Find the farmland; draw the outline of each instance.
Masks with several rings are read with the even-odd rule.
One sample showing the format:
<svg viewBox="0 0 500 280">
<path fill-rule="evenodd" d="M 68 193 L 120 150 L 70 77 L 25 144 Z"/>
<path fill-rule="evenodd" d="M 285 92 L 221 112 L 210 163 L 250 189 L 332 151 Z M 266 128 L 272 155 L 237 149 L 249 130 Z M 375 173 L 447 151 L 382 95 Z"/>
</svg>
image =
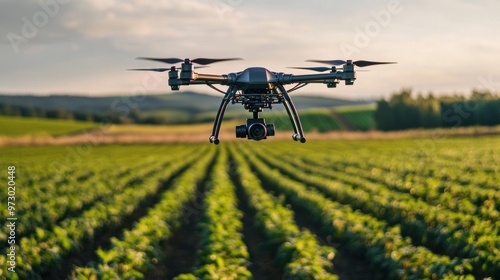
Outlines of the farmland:
<svg viewBox="0 0 500 280">
<path fill-rule="evenodd" d="M 357 130 L 365 131 L 374 129 L 376 128 L 376 124 L 374 119 L 373 114 L 375 110 L 374 106 L 346 106 L 344 107 L 340 107 L 335 109 L 335 111 L 343 115 L 346 119 L 351 125 L 353 127 Z"/>
<path fill-rule="evenodd" d="M 42 277 L 53 279 L 121 278 L 210 279 L 226 276 L 230 279 L 261 278 L 268 276 L 274 279 L 363 279 L 371 278 L 420 279 L 500 277 L 500 138 L 493 136 L 478 137 L 365 140 L 314 140 L 302 145 L 289 141 L 249 142 L 245 140 L 221 143 L 217 146 L 203 144 L 156 144 L 76 146 L 1 147 L 1 182 L 7 182 L 7 166 L 16 166 L 16 274 L 7 271 L 8 243 L 0 243 L 2 276 L 23 279 Z M 0 239 L 6 240 L 8 231 L 1 229 Z M 0 192 L 1 201 L 6 201 L 7 190 Z M 5 206 L 0 218 L 6 222 L 7 212 Z"/>
<path fill-rule="evenodd" d="M 27 118 L 7 116 L 0 116 L 0 136 L 23 136 L 27 135 L 34 136 L 56 136 L 80 132 L 93 129 L 98 127 L 97 123 L 55 119 L 33 118 Z"/>
</svg>

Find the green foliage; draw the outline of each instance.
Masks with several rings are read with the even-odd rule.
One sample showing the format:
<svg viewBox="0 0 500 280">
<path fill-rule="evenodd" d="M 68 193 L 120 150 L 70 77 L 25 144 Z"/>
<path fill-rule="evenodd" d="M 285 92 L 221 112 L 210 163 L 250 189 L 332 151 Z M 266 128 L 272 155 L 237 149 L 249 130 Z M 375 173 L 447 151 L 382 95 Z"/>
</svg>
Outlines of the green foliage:
<svg viewBox="0 0 500 280">
<path fill-rule="evenodd" d="M 376 124 L 375 122 L 374 115 L 375 109 L 370 107 L 364 106 L 359 106 L 359 108 L 354 107 L 350 107 L 342 110 L 336 110 L 344 116 L 347 121 L 351 124 L 354 129 L 364 131 L 372 130 L 376 128 Z M 343 108 L 338 108 L 341 109 Z"/>
<path fill-rule="evenodd" d="M 176 93 L 147 96 L 118 96 L 96 97 L 74 96 L 58 96 L 0 95 L 0 115 L 47 118 L 57 118 L 99 122 L 104 121 L 118 124 L 125 123 L 148 124 L 180 124 L 212 122 L 220 104 L 221 96 L 195 93 L 186 91 Z M 316 108 L 328 108 L 336 106 L 367 104 L 362 101 L 354 101 L 307 95 L 298 95 L 293 98 L 300 111 Z M 250 114 L 242 110 L 240 103 L 229 107 L 225 119 Z"/>
<path fill-rule="evenodd" d="M 293 164 L 283 164 L 283 162 L 272 161 L 270 155 L 273 151 L 267 151 L 265 158 L 272 164 L 276 165 L 287 175 L 316 188 L 335 200 L 349 205 L 355 209 L 359 209 L 381 220 L 385 220 L 392 224 L 399 224 L 402 232 L 420 244 L 424 244 L 430 247 L 436 247 L 450 255 L 455 255 L 465 258 L 477 258 L 488 255 L 490 250 L 485 249 L 500 243 L 500 238 L 484 238 L 491 229 L 491 225 L 486 223 L 482 224 L 477 216 L 441 209 L 437 214 L 436 207 L 413 199 L 416 193 L 399 193 L 388 190 L 384 185 L 374 183 L 368 180 L 360 179 L 358 174 L 346 174 L 342 172 L 333 171 L 329 168 L 322 168 L 317 166 L 324 164 L 328 158 L 312 157 L 307 159 L 303 162 L 290 157 L 285 161 Z M 397 200 L 404 200 L 402 204 L 393 204 Z M 467 234 L 456 234 L 464 230 L 468 230 Z M 420 209 L 417 216 L 412 209 Z M 468 262 L 464 262 L 463 267 L 470 266 Z M 494 269 L 487 273 L 496 273 Z M 383 213 L 379 209 L 384 209 Z M 462 209 L 466 208 L 462 205 Z"/>
<path fill-rule="evenodd" d="M 27 118 L 4 116 L 0 116 L 0 136 L 13 136 L 36 135 L 49 135 L 56 136 L 84 131 L 98 128 L 98 124 L 90 122 L 83 122 L 68 120 L 53 120 L 37 118 Z"/>
<path fill-rule="evenodd" d="M 386 131 L 391 130 L 397 130 L 417 128 L 454 127 L 480 125 L 486 125 L 491 126 L 500 124 L 500 97 L 493 94 L 487 91 L 485 92 L 474 91 L 470 98 L 466 98 L 457 96 L 445 96 L 437 98 L 430 94 L 426 99 L 420 95 L 416 98 L 412 97 L 412 93 L 411 89 L 404 89 L 399 93 L 393 94 L 389 100 L 379 100 L 377 103 L 377 108 L 374 114 L 378 129 Z"/>
<path fill-rule="evenodd" d="M 100 250 L 97 253 L 100 259 L 99 263 L 91 269 L 85 268 L 79 268 L 76 270 L 77 274 L 88 275 L 88 274 L 95 275 L 99 278 L 140 279 L 144 279 L 144 273 L 153 267 L 155 263 L 163 258 L 163 254 L 161 250 L 160 242 L 170 237 L 172 231 L 177 227 L 178 223 L 183 214 L 184 210 L 183 205 L 194 199 L 197 185 L 201 180 L 206 172 L 213 153 L 208 153 L 194 164 L 176 180 L 176 185 L 164 193 L 160 201 L 155 207 L 150 209 L 147 215 L 136 223 L 133 229 L 125 231 L 122 239 L 113 238 L 111 241 L 111 249 L 106 251 Z M 190 156 L 184 160 L 191 160 Z"/>
<path fill-rule="evenodd" d="M 203 213 L 200 225 L 201 235 L 201 247 L 198 253 L 199 265 L 193 274 L 200 279 L 251 279 L 253 274 L 246 268 L 250 265 L 248 252 L 242 236 L 243 223 L 241 221 L 243 214 L 237 207 L 237 200 L 234 186 L 229 178 L 227 162 L 227 153 L 226 149 L 221 149 L 219 153 L 217 160 L 213 168 L 210 182 L 206 187 L 206 196 L 202 209 Z M 185 279 L 185 276 L 179 279 Z"/>
<path fill-rule="evenodd" d="M 231 152 L 242 187 L 252 209 L 255 213 L 255 224 L 261 229 L 268 239 L 268 243 L 278 247 L 278 252 L 276 257 L 276 261 L 282 268 L 287 279 L 289 277 L 293 279 L 337 279 L 337 277 L 329 273 L 331 269 L 331 261 L 335 255 L 335 248 L 324 246 L 320 246 L 314 236 L 308 231 L 301 231 L 295 223 L 292 211 L 284 206 L 271 195 L 264 191 L 259 180 L 252 172 L 244 157 L 240 154 L 232 147 Z"/>
<path fill-rule="evenodd" d="M 264 243 L 278 249 L 274 260 L 286 277 L 297 279 L 336 279 L 331 272 L 331 259 L 336 256 L 331 244 L 339 244 L 352 255 L 361 257 L 380 274 L 392 279 L 498 279 L 500 275 L 500 137 L 476 137 L 478 138 L 334 141 L 316 141 L 302 145 L 288 141 L 224 143 L 215 148 L 207 144 L 131 145 L 95 146 L 72 165 L 57 165 L 54 161 L 64 162 L 70 150 L 78 147 L 1 147 L 0 162 L 17 167 L 16 204 L 19 222 L 17 240 L 19 246 L 15 277 L 19 279 L 35 279 L 65 263 L 67 257 L 78 253 L 103 232 L 113 233 L 109 248 L 99 248 L 92 262 L 73 271 L 74 278 L 83 279 L 143 279 L 165 255 L 159 243 L 169 238 L 181 221 L 185 202 L 193 200 L 198 183 L 203 183 L 206 189 L 199 226 L 201 238 L 196 266 L 189 274 L 180 275 L 176 279 L 252 278 L 248 268 L 251 260 L 242 235 L 242 214 L 235 194 L 236 184 L 251 211 L 256 229 L 264 235 Z M 331 237 L 326 246 L 321 244 L 316 235 L 305 229 L 300 229 L 294 219 L 295 211 L 300 211 L 321 227 L 322 233 Z M 122 224 L 135 211 L 144 204 L 148 211 L 128 229 L 124 230 Z M 0 267 L 6 268 L 6 243 L 0 245 Z M 158 195 L 157 203 L 151 205 L 147 199 Z M 0 239 L 6 240 L 6 231 L 0 231 Z M 6 220 L 6 213 L 2 211 L 0 218 Z M 165 179 L 175 183 L 165 186 Z M 0 197 L 5 200 L 5 192 Z"/>
<path fill-rule="evenodd" d="M 96 166 L 98 171 L 110 172 L 107 178 L 100 177 L 101 181 L 110 180 L 109 185 L 92 183 L 92 176 L 81 176 L 78 172 L 70 171 L 62 177 L 54 176 L 59 171 L 53 169 L 37 175 L 46 176 L 56 182 L 35 181 L 43 184 L 35 185 L 18 193 L 19 206 L 18 211 L 23 214 L 23 226 L 26 230 L 26 234 L 22 235 L 19 240 L 22 250 L 22 254 L 16 268 L 16 273 L 23 279 L 34 278 L 38 274 L 45 272 L 51 268 L 60 265 L 69 253 L 78 251 L 87 240 L 92 240 L 106 227 L 115 227 L 122 223 L 124 219 L 139 207 L 141 202 L 159 190 L 160 180 L 170 177 L 197 157 L 190 151 L 177 150 L 176 155 L 166 160 L 155 160 L 152 167 L 146 167 L 150 171 L 145 173 L 131 174 L 141 176 L 138 178 L 113 175 L 114 168 L 101 164 Z M 135 254 L 127 248 L 126 257 L 132 260 L 144 253 Z M 84 198 L 83 204 L 72 204 L 71 197 Z M 77 215 L 71 213 L 78 213 L 79 209 L 85 209 L 85 206 L 93 206 Z M 76 183 L 80 179 L 87 184 Z M 122 148 L 121 153 L 122 160 L 124 155 Z M 87 168 L 94 167 L 92 163 Z M 90 197 L 86 198 L 91 192 Z"/>
<path fill-rule="evenodd" d="M 299 113 L 304 132 L 309 132 L 313 131 L 322 132 L 326 132 L 334 130 L 342 130 L 343 127 L 339 121 L 331 114 L 330 110 L 326 109 L 316 109 L 303 111 Z M 293 130 L 289 117 L 286 113 L 278 113 L 276 114 L 269 114 L 265 116 L 266 120 L 266 123 L 271 123 L 275 124 L 275 128 L 280 131 L 285 130 Z"/>
<path fill-rule="evenodd" d="M 500 190 L 494 181 L 498 176 L 492 175 L 496 167 L 499 148 L 490 146 L 499 144 L 498 137 L 480 140 L 442 140 L 434 143 L 433 149 L 427 150 L 407 149 L 415 144 L 411 140 L 386 143 L 379 141 L 353 143 L 325 142 L 316 143 L 313 149 L 301 146 L 294 146 L 294 153 L 287 156 L 291 146 L 275 143 L 254 150 L 239 148 L 261 178 L 274 190 L 284 194 L 294 207 L 305 209 L 312 218 L 316 218 L 334 238 L 347 245 L 352 253 L 362 256 L 378 267 L 389 272 L 395 278 L 428 278 L 475 275 L 483 277 L 500 274 L 500 261 L 498 247 L 500 240 L 495 234 L 500 228 L 500 208 L 491 201 L 500 200 Z M 464 146 L 471 147 L 466 161 L 460 161 L 464 156 L 459 148 Z M 470 160 L 478 160 L 484 158 L 481 165 L 471 165 Z M 444 187 L 436 189 L 434 177 Z M 409 181 L 398 181 L 407 173 Z M 477 188 L 478 182 L 489 188 L 485 189 Z M 482 168 L 493 170 L 485 174 Z M 478 148 L 487 143 L 488 147 Z M 417 178 L 424 181 L 413 181 Z"/>
</svg>

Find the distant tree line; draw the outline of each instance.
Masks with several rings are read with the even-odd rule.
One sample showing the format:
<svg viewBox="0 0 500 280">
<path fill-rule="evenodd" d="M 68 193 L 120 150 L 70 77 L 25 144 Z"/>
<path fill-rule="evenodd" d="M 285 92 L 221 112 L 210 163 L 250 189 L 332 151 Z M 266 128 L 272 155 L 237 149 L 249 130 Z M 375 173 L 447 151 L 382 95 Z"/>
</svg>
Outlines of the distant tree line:
<svg viewBox="0 0 500 280">
<path fill-rule="evenodd" d="M 77 112 L 68 111 L 63 109 L 44 109 L 31 106 L 15 105 L 4 103 L 0 103 L 0 115 L 12 116 L 27 117 L 49 118 L 52 119 L 63 119 L 83 121 L 102 122 L 100 121 L 106 120 L 113 123 L 122 123 L 127 121 L 117 115 L 119 114 L 113 114 L 112 112 L 106 113 Z"/>
<path fill-rule="evenodd" d="M 75 112 L 62 109 L 44 109 L 31 106 L 15 105 L 4 103 L 0 103 L 0 115 L 26 117 L 33 117 L 55 119 L 62 119 L 82 121 L 100 122 L 104 121 L 108 123 L 121 124 L 127 123 L 148 124 L 163 124 L 169 122 L 164 117 L 158 116 L 141 116 L 137 110 L 131 110 L 125 118 L 121 113 L 111 111 L 104 113 L 80 112 L 75 111 Z"/>
<path fill-rule="evenodd" d="M 418 128 L 455 127 L 482 125 L 491 126 L 500 124 L 500 96 L 487 91 L 473 90 L 471 96 L 467 98 L 459 95 L 436 97 L 430 93 L 426 98 L 420 94 L 416 97 L 412 97 L 412 89 L 404 89 L 394 94 L 387 100 L 383 99 L 378 101 L 374 116 L 377 128 L 384 131 Z"/>
</svg>

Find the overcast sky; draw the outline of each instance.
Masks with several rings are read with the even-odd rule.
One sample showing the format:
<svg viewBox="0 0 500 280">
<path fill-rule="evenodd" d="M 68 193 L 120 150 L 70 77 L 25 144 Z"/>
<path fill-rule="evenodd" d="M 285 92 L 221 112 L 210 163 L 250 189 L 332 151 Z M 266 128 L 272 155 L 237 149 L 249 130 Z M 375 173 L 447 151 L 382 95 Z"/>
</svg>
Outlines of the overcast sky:
<svg viewBox="0 0 500 280">
<path fill-rule="evenodd" d="M 315 85 L 304 88 L 301 92 L 353 98 L 379 98 L 404 87 L 410 87 L 419 92 L 451 93 L 455 92 L 470 93 L 472 88 L 488 88 L 500 92 L 500 0 L 445 0 L 439 1 L 383 0 L 335 1 L 189 0 L 181 1 L 147 0 L 122 1 L 116 0 L 0 0 L 0 93 L 68 94 L 127 94 L 169 92 L 166 73 L 129 72 L 124 69 L 161 66 L 153 62 L 134 60 L 137 56 L 194 58 L 201 57 L 241 57 L 245 60 L 216 64 L 202 71 L 208 73 L 237 72 L 252 66 L 262 66 L 276 72 L 307 73 L 301 70 L 290 71 L 286 66 L 323 66 L 303 61 L 309 59 L 339 59 L 397 61 L 396 65 L 369 66 L 370 72 L 359 72 L 354 86 L 339 85 L 335 90 Z M 206 92 L 211 89 L 200 86 L 180 89 Z"/>
</svg>

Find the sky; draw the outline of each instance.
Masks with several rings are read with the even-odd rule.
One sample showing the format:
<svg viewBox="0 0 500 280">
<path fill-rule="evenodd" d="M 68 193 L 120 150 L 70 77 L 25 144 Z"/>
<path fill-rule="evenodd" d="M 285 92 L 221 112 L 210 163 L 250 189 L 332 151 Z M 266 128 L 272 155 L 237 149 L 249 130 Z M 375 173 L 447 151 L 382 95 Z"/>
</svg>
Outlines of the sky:
<svg viewBox="0 0 500 280">
<path fill-rule="evenodd" d="M 105 95 L 114 94 L 153 94 L 170 92 L 167 82 L 167 73 L 125 71 L 130 68 L 169 67 L 154 62 L 135 60 L 138 56 L 191 58 L 204 57 L 240 57 L 245 60 L 214 64 L 198 72 L 214 74 L 237 72 L 253 66 L 261 66 L 276 72 L 303 74 L 310 72 L 286 68 L 296 66 L 325 66 L 304 61 L 308 59 L 340 59 L 394 61 L 399 64 L 365 67 L 370 71 L 357 73 L 358 78 L 353 86 L 347 86 L 342 83 L 335 89 L 327 89 L 325 85 L 310 85 L 297 92 L 352 99 L 381 98 L 403 88 L 412 88 L 415 92 L 441 94 L 461 93 L 469 94 L 473 88 L 500 91 L 500 0 L 443 0 L 439 1 L 387 0 L 336 1 L 330 0 L 297 1 L 229 0 L 193 0 L 177 1 L 155 0 L 80 0 L 0 0 L 0 93 Z M 180 89 L 202 92 L 212 92 L 208 87 L 196 85 Z"/>
</svg>

